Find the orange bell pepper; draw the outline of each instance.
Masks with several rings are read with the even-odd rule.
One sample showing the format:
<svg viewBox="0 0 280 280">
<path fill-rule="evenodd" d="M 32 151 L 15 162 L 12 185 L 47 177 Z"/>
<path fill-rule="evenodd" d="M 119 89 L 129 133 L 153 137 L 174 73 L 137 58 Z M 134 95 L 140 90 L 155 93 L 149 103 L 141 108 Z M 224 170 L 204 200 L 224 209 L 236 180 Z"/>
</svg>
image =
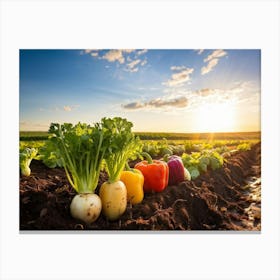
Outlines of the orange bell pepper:
<svg viewBox="0 0 280 280">
<path fill-rule="evenodd" d="M 169 172 L 169 168 L 166 162 L 165 162 L 161 160 L 152 160 L 151 156 L 147 153 L 143 153 L 141 154 L 147 158 L 148 159 L 137 163 L 134 167 L 134 168 L 140 170 L 142 173 L 144 177 L 144 187 L 143 185 L 144 192 L 160 192 L 164 190 L 167 186 L 168 184 Z"/>
</svg>

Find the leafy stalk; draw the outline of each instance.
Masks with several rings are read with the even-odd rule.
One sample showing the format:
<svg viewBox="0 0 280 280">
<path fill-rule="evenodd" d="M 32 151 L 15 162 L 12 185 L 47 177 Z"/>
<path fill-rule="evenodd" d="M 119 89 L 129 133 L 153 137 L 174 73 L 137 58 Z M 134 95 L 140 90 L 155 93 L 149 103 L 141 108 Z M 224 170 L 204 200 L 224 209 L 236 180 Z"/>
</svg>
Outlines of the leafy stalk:
<svg viewBox="0 0 280 280">
<path fill-rule="evenodd" d="M 24 148 L 20 153 L 20 164 L 21 174 L 25 176 L 30 176 L 31 172 L 30 166 L 31 162 L 35 157 L 36 159 L 37 152 L 38 154 L 38 149 L 34 148 Z"/>
<path fill-rule="evenodd" d="M 102 118 L 102 126 L 108 131 L 110 131 L 110 143 L 108 152 L 105 158 L 106 168 L 108 175 L 110 183 L 118 181 L 128 159 L 129 159 L 138 153 L 141 149 L 140 141 L 139 137 L 135 137 L 135 136 L 131 129 L 132 129 L 133 124 L 125 119 L 117 117 L 112 119 L 108 118 Z"/>
<path fill-rule="evenodd" d="M 75 190 L 79 193 L 93 193 L 97 186 L 103 158 L 108 150 L 108 146 L 109 140 L 108 141 L 109 133 L 104 138 L 104 130 L 98 123 L 93 126 L 80 123 L 74 126 L 71 124 L 65 123 L 61 125 L 60 124 L 52 123 L 49 130 L 52 135 L 49 139 L 60 152 L 61 157 L 68 181 Z"/>
<path fill-rule="evenodd" d="M 50 140 L 47 140 L 43 146 L 39 147 L 37 158 L 43 162 L 47 167 L 52 168 L 59 167 L 63 167 L 63 163 L 60 155 L 60 151 L 56 148 Z"/>
</svg>

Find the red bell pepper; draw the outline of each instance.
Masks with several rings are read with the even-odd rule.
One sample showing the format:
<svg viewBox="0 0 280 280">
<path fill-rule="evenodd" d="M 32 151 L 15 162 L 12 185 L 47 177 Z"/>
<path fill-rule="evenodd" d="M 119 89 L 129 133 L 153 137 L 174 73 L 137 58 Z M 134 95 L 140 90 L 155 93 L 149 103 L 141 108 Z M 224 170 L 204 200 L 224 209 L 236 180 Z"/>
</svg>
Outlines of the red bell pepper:
<svg viewBox="0 0 280 280">
<path fill-rule="evenodd" d="M 160 192 L 164 190 L 167 186 L 168 184 L 169 172 L 169 168 L 166 162 L 159 160 L 152 160 L 151 156 L 147 153 L 143 153 L 141 154 L 147 158 L 148 159 L 137 163 L 134 167 L 134 168 L 140 170 L 142 173 L 144 177 L 144 184 L 143 188 L 144 192 Z"/>
</svg>

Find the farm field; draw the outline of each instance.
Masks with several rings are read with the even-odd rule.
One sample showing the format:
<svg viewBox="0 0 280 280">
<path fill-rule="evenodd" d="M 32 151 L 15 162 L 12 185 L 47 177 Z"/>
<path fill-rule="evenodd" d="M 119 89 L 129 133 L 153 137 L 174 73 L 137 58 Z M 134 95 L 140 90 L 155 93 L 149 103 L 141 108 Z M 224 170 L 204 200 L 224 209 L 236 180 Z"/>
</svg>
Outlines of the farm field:
<svg viewBox="0 0 280 280">
<path fill-rule="evenodd" d="M 83 49 L 37 50 L 24 49 L 20 51 L 20 64 L 19 177 L 20 230 L 153 231 L 194 231 L 198 230 L 225 231 L 261 231 L 261 122 L 260 111 L 261 89 L 261 51 L 257 49 Z"/>
<path fill-rule="evenodd" d="M 161 132 L 163 133 L 143 132 L 135 132 L 136 135 L 140 137 L 141 140 L 161 140 L 164 138 L 171 141 L 172 140 L 187 141 L 185 140 L 197 141 L 201 141 L 205 140 L 209 141 L 218 140 L 233 140 L 237 141 L 246 140 L 253 140 L 260 139 L 262 133 L 258 132 L 236 132 L 228 133 L 230 132 L 224 133 L 167 133 Z M 20 141 L 34 141 L 45 140 L 48 138 L 49 134 L 47 131 L 20 131 L 19 135 L 20 137 Z"/>
<path fill-rule="evenodd" d="M 157 138 L 148 140 L 142 140 L 143 146 L 154 158 L 162 159 L 161 149 L 169 148 L 184 158 L 183 154 L 190 155 L 206 149 L 220 149 L 221 154 L 224 154 L 224 162 L 221 168 L 214 170 L 210 169 L 190 181 L 186 180 L 176 185 L 169 185 L 161 193 L 145 193 L 143 201 L 136 205 L 128 204 L 125 213 L 116 221 L 109 221 L 102 215 L 92 224 L 88 224 L 73 218 L 70 213 L 70 203 L 76 193 L 69 183 L 63 168 L 57 166 L 53 168 L 48 167 L 40 160 L 32 160 L 30 167 L 32 172 L 30 177 L 20 176 L 20 230 L 27 230 L 171 230 L 236 230 L 257 231 L 261 230 L 261 151 L 260 133 L 255 133 L 253 138 L 251 132 L 247 137 L 244 132 L 241 139 L 237 133 L 237 137 L 228 136 L 230 140 L 214 140 L 210 141 L 202 140 L 161 140 Z M 21 147 L 35 147 L 39 149 L 45 145 L 45 141 L 20 141 Z M 101 185 L 109 178 L 105 171 L 101 171 L 96 193 L 98 193 Z M 130 166 L 134 167 L 141 159 L 130 160 Z M 39 135 L 33 134 L 32 137 Z"/>
</svg>

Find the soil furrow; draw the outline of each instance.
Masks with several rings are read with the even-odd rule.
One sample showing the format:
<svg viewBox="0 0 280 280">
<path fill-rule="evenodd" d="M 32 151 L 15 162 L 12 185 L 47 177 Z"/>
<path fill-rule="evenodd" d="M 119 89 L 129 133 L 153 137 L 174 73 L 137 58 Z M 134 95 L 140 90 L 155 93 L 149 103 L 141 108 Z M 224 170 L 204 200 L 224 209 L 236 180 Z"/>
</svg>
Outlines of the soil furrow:
<svg viewBox="0 0 280 280">
<path fill-rule="evenodd" d="M 261 185 L 260 181 L 261 173 L 261 143 L 252 147 L 250 151 L 239 152 L 229 157 L 221 170 L 209 171 L 193 181 L 186 181 L 174 186 L 168 186 L 162 193 L 146 194 L 142 203 L 134 206 L 128 205 L 127 209 L 119 221 L 109 222 L 102 215 L 91 225 L 87 225 L 72 218 L 69 209 L 70 203 L 75 194 L 68 182 L 63 169 L 49 169 L 40 162 L 35 160 L 31 162 L 32 177 L 20 177 L 20 230 L 27 230 L 158 230 L 260 230 L 261 218 L 261 208 L 260 195 Z M 102 172 L 98 183 L 97 192 L 100 186 L 108 177 Z"/>
</svg>

